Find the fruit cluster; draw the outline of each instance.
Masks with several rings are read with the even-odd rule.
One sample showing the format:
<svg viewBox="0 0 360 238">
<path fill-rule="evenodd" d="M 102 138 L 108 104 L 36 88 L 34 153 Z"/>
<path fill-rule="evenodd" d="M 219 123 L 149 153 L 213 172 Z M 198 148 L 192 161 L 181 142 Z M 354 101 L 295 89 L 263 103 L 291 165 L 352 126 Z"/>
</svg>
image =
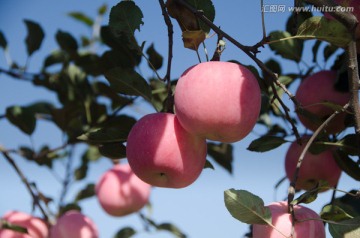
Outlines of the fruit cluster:
<svg viewBox="0 0 360 238">
<path fill-rule="evenodd" d="M 197 64 L 185 71 L 178 80 L 175 90 L 175 114 L 165 113 L 156 113 L 144 116 L 133 127 L 128 136 L 126 153 L 129 164 L 136 175 L 145 182 L 157 187 L 182 188 L 192 184 L 199 176 L 205 164 L 207 151 L 206 139 L 228 143 L 239 141 L 249 134 L 255 125 L 260 112 L 261 102 L 261 92 L 256 77 L 244 66 L 235 63 L 214 61 Z"/>
</svg>

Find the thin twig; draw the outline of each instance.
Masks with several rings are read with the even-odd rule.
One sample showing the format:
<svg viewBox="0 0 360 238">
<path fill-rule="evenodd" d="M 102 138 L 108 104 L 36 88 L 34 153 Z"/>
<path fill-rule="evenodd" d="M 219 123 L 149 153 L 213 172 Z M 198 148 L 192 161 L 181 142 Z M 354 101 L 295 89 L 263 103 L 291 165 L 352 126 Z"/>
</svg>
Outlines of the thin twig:
<svg viewBox="0 0 360 238">
<path fill-rule="evenodd" d="M 72 173 L 73 153 L 73 146 L 71 146 L 71 148 L 69 150 L 69 154 L 67 160 L 65 171 L 65 177 L 63 181 L 62 190 L 60 196 L 59 203 L 59 207 L 61 207 L 63 205 L 66 195 L 68 191 L 69 185 L 72 179 Z"/>
<path fill-rule="evenodd" d="M 294 228 L 295 216 L 292 201 L 293 201 L 295 194 L 296 183 L 298 179 L 299 171 L 306 153 L 307 153 L 310 147 L 314 141 L 320 133 L 328 124 L 331 120 L 339 114 L 339 113 L 344 112 L 349 108 L 349 103 L 346 103 L 340 111 L 336 111 L 323 122 L 316 130 L 307 142 L 299 157 L 294 175 L 289 187 L 288 192 L 288 207 L 289 211 L 288 211 L 292 216 L 292 220 L 293 226 Z"/>
<path fill-rule="evenodd" d="M 173 54 L 173 33 L 174 33 L 173 29 L 173 25 L 166 9 L 166 6 L 163 0 L 159 0 L 159 4 L 160 4 L 162 10 L 162 14 L 164 18 L 165 23 L 167 27 L 168 35 L 168 58 L 167 69 L 166 74 L 163 80 L 167 83 L 167 92 L 168 94 L 167 99 L 167 103 L 166 108 L 168 112 L 173 112 L 173 106 L 174 102 L 173 98 L 173 94 L 171 86 L 171 70 Z"/>
<path fill-rule="evenodd" d="M 23 173 L 15 162 L 13 158 L 5 151 L 4 152 L 1 148 L 1 152 L 6 159 L 9 163 L 15 170 L 25 185 L 33 200 L 33 202 L 40 210 L 45 220 L 48 221 L 48 217 L 44 209 L 40 203 L 39 198 L 34 192 L 31 186 L 31 185 Z"/>
</svg>

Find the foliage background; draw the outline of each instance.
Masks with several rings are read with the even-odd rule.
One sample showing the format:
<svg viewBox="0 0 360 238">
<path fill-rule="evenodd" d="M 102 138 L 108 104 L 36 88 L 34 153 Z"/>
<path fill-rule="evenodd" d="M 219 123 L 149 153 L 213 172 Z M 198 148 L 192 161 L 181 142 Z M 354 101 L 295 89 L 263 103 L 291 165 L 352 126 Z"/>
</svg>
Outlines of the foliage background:
<svg viewBox="0 0 360 238">
<path fill-rule="evenodd" d="M 227 171 L 215 164 L 215 171 L 206 169 L 195 183 L 187 188 L 178 190 L 155 188 L 151 196 L 151 217 L 158 222 L 170 221 L 176 225 L 190 237 L 242 237 L 248 230 L 247 226 L 232 218 L 224 206 L 223 191 L 231 188 L 247 190 L 263 198 L 266 203 L 286 198 L 288 183 L 283 183 L 276 192 L 273 187 L 284 175 L 283 161 L 288 144 L 283 145 L 277 149 L 263 154 L 247 151 L 247 145 L 265 131 L 263 127 L 257 126 L 251 135 L 242 141 L 234 144 L 233 174 L 230 175 Z M 0 29 L 6 36 L 12 58 L 20 64 L 26 64 L 26 50 L 24 40 L 26 36 L 26 29 L 22 19 L 33 20 L 41 25 L 45 33 L 45 38 L 41 48 L 29 60 L 28 72 L 37 72 L 41 67 L 44 57 L 53 50 L 58 48 L 54 36 L 58 29 L 70 32 L 78 39 L 82 35 L 91 35 L 91 29 L 65 15 L 73 11 L 80 11 L 95 18 L 98 7 L 105 3 L 109 7 L 101 24 L 107 24 L 110 7 L 116 5 L 118 1 L 109 1 L 65 0 L 61 1 L 49 0 L 2 0 L 0 4 Z M 213 0 L 216 11 L 215 24 L 245 45 L 252 45 L 259 41 L 262 36 L 260 2 L 251 0 L 231 1 Z M 53 148 L 62 144 L 62 135 L 52 124 L 45 121 L 39 121 L 35 132 L 30 138 L 3 119 L 0 122 L 0 144 L 6 148 L 15 148 L 20 145 L 33 146 L 37 149 L 47 143 Z M 0 74 L 0 115 L 4 113 L 7 105 L 24 105 L 40 100 L 47 100 L 59 106 L 55 95 L 42 88 L 34 88 L 32 84 Z M 143 10 L 145 23 L 136 34 L 138 42 L 146 41 L 146 48 L 153 42 L 157 51 L 167 59 L 167 31 L 158 1 L 139 0 L 135 3 Z M 0 214 L 4 214 L 9 208 L 31 213 L 31 198 L 19 178 L 6 161 L 0 158 Z M 61 185 L 55 176 L 63 177 L 65 172 L 65 161 L 56 161 L 52 173 L 46 168 L 27 161 L 20 157 L 14 156 L 18 164 L 30 181 L 34 181 L 42 192 L 54 198 L 56 203 L 60 193 Z M 143 229 L 141 221 L 136 214 L 121 218 L 109 217 L 100 207 L 94 197 L 80 202 L 84 213 L 92 218 L 98 226 L 101 237 L 111 237 L 121 228 L 129 225 L 139 230 Z M 173 20 L 175 33 L 172 78 L 177 78 L 185 69 L 198 62 L 196 54 L 192 51 L 183 48 L 179 28 Z M 95 183 L 104 172 L 111 167 L 111 160 L 104 158 L 90 165 L 89 174 L 84 181 L 72 185 L 66 198 L 69 201 L 73 199 L 76 193 L 88 183 Z M 283 29 L 290 12 L 266 13 L 266 32 Z M 255 64 L 244 54 L 228 42 L 222 60 L 234 59 L 244 64 Z M 145 103 L 138 102 L 125 112 L 137 118 L 155 111 Z M 321 193 L 316 201 L 308 206 L 319 212 L 321 208 L 331 197 L 331 192 Z M 293 62 L 280 59 L 284 73 L 297 71 L 307 67 L 303 64 L 297 65 Z M 354 187 L 355 182 L 343 174 L 338 187 L 347 191 Z M 74 159 L 73 168 L 78 166 L 85 146 L 78 146 L 73 154 Z M 273 58 L 281 59 L 265 47 L 258 56 L 263 61 Z M 139 71 L 146 78 L 154 75 L 143 59 Z M 304 45 L 304 60 L 310 62 L 311 56 L 311 42 Z M 165 232 L 160 235 L 141 233 L 134 237 L 173 237 Z M 213 52 L 216 40 L 216 36 L 206 41 L 209 54 Z M 281 0 L 277 1 L 264 1 L 268 4 L 279 4 L 290 5 L 289 1 Z M 0 55 L 0 66 L 6 68 L 5 58 Z M 159 73 L 165 75 L 166 68 L 164 64 Z M 283 100 L 292 108 L 291 104 L 286 96 Z M 290 89 L 293 93 L 296 87 L 295 83 Z M 203 50 L 199 50 L 204 61 Z M 300 125 L 300 133 L 305 131 Z"/>
</svg>

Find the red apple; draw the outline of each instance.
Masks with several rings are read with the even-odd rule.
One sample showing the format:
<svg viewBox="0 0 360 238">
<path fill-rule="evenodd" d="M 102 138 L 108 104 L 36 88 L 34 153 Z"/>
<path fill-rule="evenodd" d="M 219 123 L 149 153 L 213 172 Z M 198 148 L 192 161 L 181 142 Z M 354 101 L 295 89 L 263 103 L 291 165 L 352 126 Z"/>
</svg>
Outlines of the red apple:
<svg viewBox="0 0 360 238">
<path fill-rule="evenodd" d="M 322 180 L 327 182 L 329 186 L 334 187 L 338 182 L 341 174 L 341 170 L 334 159 L 333 154 L 331 150 L 327 150 L 317 154 L 313 154 L 308 150 L 305 155 L 300 168 L 296 185 L 296 189 L 300 189 L 309 190 L 315 187 L 317 183 Z M 295 142 L 291 144 L 287 152 L 285 159 L 285 169 L 287 178 L 292 182 L 294 175 L 298 160 L 306 144 L 307 137 L 304 137 L 303 142 L 301 146 Z M 324 191 L 328 189 L 324 189 L 320 191 Z"/>
<path fill-rule="evenodd" d="M 111 169 L 104 173 L 96 185 L 95 189 L 97 198 L 100 204 L 105 211 L 109 214 L 113 216 L 124 216 L 137 211 L 141 209 L 148 202 L 151 190 L 151 186 L 138 178 L 132 171 L 128 164 L 117 164 Z"/>
<path fill-rule="evenodd" d="M 180 124 L 174 114 L 166 113 L 154 113 L 145 116 L 136 123 L 131 130 L 128 137 L 126 152 L 129 164 L 136 175 L 145 182 L 157 187 L 180 188 L 185 187 L 193 183 L 199 176 L 205 164 L 207 151 L 206 140 L 191 134 L 184 129 Z"/>
<path fill-rule="evenodd" d="M 291 214 L 288 213 L 288 209 L 287 202 L 282 201 L 272 203 L 267 206 L 271 211 L 272 217 L 272 224 L 277 228 L 275 229 L 268 225 L 259 225 L 257 224 L 253 225 L 253 238 L 283 238 L 287 237 L 306 238 L 325 238 L 325 230 L 323 222 L 320 219 L 319 215 L 312 210 L 303 206 L 299 205 L 294 205 L 295 220 L 294 233 L 291 237 L 292 221 Z M 319 220 L 312 220 L 317 219 Z"/>
<path fill-rule="evenodd" d="M 57 221 L 55 225 L 51 229 L 50 233 L 52 238 L 68 238 L 72 237 L 81 238 L 97 238 L 99 237 L 97 228 L 91 219 L 79 212 L 75 210 L 71 210 L 62 215 Z"/>
<path fill-rule="evenodd" d="M 325 102 L 329 102 L 337 105 L 344 106 L 350 99 L 350 92 L 341 92 L 335 89 L 335 85 L 337 77 L 336 71 L 320 71 L 304 79 L 299 86 L 295 95 L 297 99 L 306 110 L 318 118 L 320 122 L 317 122 L 308 117 L 299 113 L 298 114 L 299 119 L 304 126 L 314 132 L 321 124 L 324 120 L 334 113 L 334 109 L 323 104 Z M 325 131 L 330 134 L 337 133 L 345 129 L 345 122 L 346 113 L 340 113 L 326 126 Z"/>
<path fill-rule="evenodd" d="M 229 143 L 238 141 L 248 135 L 255 125 L 258 118 L 261 106 L 261 92 L 256 77 L 245 67 L 236 63 L 212 61 L 195 65 L 184 72 L 178 81 L 175 91 L 175 111 L 181 125 L 191 133 L 211 140 L 219 141 Z"/>
<path fill-rule="evenodd" d="M 49 234 L 49 232 L 47 224 L 41 219 L 22 212 L 16 211 L 9 211 L 1 218 L 12 224 L 26 228 L 28 233 L 26 234 L 7 229 L 0 229 L 0 237 L 3 238 L 47 238 Z"/>
</svg>

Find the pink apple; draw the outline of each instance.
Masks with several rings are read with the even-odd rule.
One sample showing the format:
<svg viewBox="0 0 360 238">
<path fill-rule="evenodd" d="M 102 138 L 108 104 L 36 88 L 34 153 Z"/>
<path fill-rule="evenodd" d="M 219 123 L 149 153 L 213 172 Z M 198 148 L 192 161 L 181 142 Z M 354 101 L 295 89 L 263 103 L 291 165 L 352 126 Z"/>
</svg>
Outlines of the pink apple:
<svg viewBox="0 0 360 238">
<path fill-rule="evenodd" d="M 51 229 L 50 233 L 52 238 L 68 238 L 72 237 L 81 238 L 97 238 L 99 237 L 97 228 L 91 219 L 79 212 L 80 211 L 72 210 L 67 212 L 60 217 L 58 219 L 55 225 Z"/>
<path fill-rule="evenodd" d="M 193 183 L 200 175 L 205 164 L 207 151 L 206 142 L 204 138 L 198 137 L 187 132 L 180 124 L 174 114 L 166 113 L 155 113 L 144 116 L 136 123 L 131 130 L 128 137 L 126 152 L 129 164 L 136 175 L 145 182 L 157 187 L 180 188 L 185 187 Z"/>
<path fill-rule="evenodd" d="M 298 114 L 299 119 L 304 126 L 310 130 L 315 131 L 327 117 L 334 113 L 334 109 L 322 103 L 329 102 L 336 105 L 343 106 L 350 100 L 350 93 L 337 91 L 334 85 L 335 85 L 337 77 L 336 71 L 320 71 L 304 79 L 298 88 L 295 96 L 305 110 L 311 113 L 319 119 L 318 123 L 306 116 L 299 113 Z M 327 133 L 331 134 L 340 132 L 345 129 L 345 122 L 346 113 L 340 113 L 327 125 L 325 129 Z"/>
<path fill-rule="evenodd" d="M 311 154 L 309 151 L 306 153 L 299 171 L 298 179 L 296 184 L 296 188 L 299 189 L 309 190 L 315 187 L 317 183 L 322 180 L 327 181 L 328 185 L 334 187 L 338 182 L 341 174 L 341 170 L 334 159 L 333 154 L 331 150 L 326 150 L 319 154 Z M 292 182 L 294 175 L 295 171 L 298 160 L 306 144 L 306 141 L 308 137 L 304 137 L 303 142 L 301 146 L 295 142 L 291 144 L 287 152 L 285 159 L 285 169 L 287 178 Z M 325 189 L 320 191 L 325 191 Z"/>
<path fill-rule="evenodd" d="M 9 211 L 1 218 L 14 225 L 15 225 L 23 227 L 28 229 L 27 230 L 28 234 L 26 234 L 7 229 L 0 229 L 0 238 L 47 238 L 49 233 L 48 227 L 44 220 L 41 219 L 22 212 L 16 211 Z"/>
<path fill-rule="evenodd" d="M 175 91 L 175 111 L 180 123 L 186 130 L 193 134 L 212 140 L 230 143 L 238 141 L 247 136 L 256 124 L 259 114 L 261 106 L 261 92 L 256 77 L 245 67 L 236 63 L 212 61 L 195 65 L 184 72 L 178 81 Z"/>
<path fill-rule="evenodd" d="M 98 182 L 95 189 L 97 198 L 100 204 L 105 211 L 109 214 L 113 216 L 124 216 L 137 211 L 144 207 L 148 201 L 150 196 L 151 186 L 138 178 L 132 171 L 128 164 L 117 164 L 111 169 L 104 173 Z"/>
<path fill-rule="evenodd" d="M 272 224 L 276 229 L 268 225 L 253 225 L 253 238 L 283 238 L 287 237 L 306 238 L 325 238 L 325 230 L 323 222 L 320 219 L 319 215 L 312 210 L 303 206 L 299 205 L 295 205 L 294 208 L 295 217 L 296 219 L 294 231 L 294 236 L 291 236 L 292 226 L 292 220 L 291 216 L 288 212 L 287 202 L 281 201 L 283 202 L 276 202 L 272 203 L 267 206 L 271 211 L 272 217 Z"/>
</svg>

